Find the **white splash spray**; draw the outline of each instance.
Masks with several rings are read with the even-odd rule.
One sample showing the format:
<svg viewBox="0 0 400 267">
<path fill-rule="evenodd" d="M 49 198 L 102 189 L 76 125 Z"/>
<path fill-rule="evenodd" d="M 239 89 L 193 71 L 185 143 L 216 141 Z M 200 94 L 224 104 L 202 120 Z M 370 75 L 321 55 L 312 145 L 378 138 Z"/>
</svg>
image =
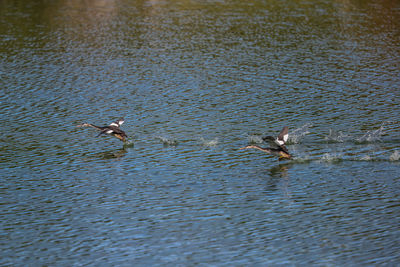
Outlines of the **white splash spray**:
<svg viewBox="0 0 400 267">
<path fill-rule="evenodd" d="M 375 130 L 367 131 L 364 135 L 359 138 L 358 138 L 355 140 L 359 143 L 368 142 L 382 141 L 381 138 L 381 137 L 383 133 L 383 128 L 384 130 L 383 124 L 379 129 Z"/>
<path fill-rule="evenodd" d="M 201 145 L 202 145 L 206 147 L 213 147 L 217 146 L 219 142 L 218 138 L 215 138 L 211 140 L 206 140 L 202 137 L 199 138 Z"/>
<path fill-rule="evenodd" d="M 322 162 L 326 162 L 328 163 L 340 161 L 342 159 L 340 155 L 336 154 L 327 153 L 323 154 L 323 155 L 319 161 Z"/>
<path fill-rule="evenodd" d="M 388 124 L 393 123 L 392 121 L 384 121 L 379 128 L 380 129 L 375 130 L 367 131 L 367 133 L 362 136 L 361 137 L 356 139 L 356 142 L 361 143 L 365 142 L 369 142 L 382 141 L 381 138 L 381 137 L 384 133 L 384 126 Z"/>
<path fill-rule="evenodd" d="M 178 141 L 176 139 L 172 138 L 165 137 L 161 136 L 156 136 L 154 137 L 158 139 L 166 146 L 176 146 L 178 145 Z"/>
<path fill-rule="evenodd" d="M 259 143 L 257 144 L 263 143 L 263 140 L 261 136 L 257 135 L 249 135 L 247 138 L 249 143 Z"/>
<path fill-rule="evenodd" d="M 313 125 L 310 123 L 306 123 L 305 125 L 301 126 L 301 127 L 289 132 L 289 136 L 288 143 L 296 144 L 299 143 L 302 138 L 309 133 L 309 128 Z"/>
<path fill-rule="evenodd" d="M 400 157 L 400 154 L 398 150 L 396 150 L 390 155 L 389 160 L 392 161 L 399 161 Z"/>
<path fill-rule="evenodd" d="M 324 139 L 330 142 L 337 142 L 342 143 L 346 141 L 350 136 L 345 134 L 344 135 L 342 131 L 339 131 L 337 132 L 331 129 L 329 129 L 329 133 L 328 136 L 324 137 Z"/>
<path fill-rule="evenodd" d="M 360 161 L 371 161 L 372 160 L 371 156 L 367 155 L 363 156 L 360 158 Z"/>
<path fill-rule="evenodd" d="M 129 148 L 134 146 L 134 141 L 130 140 L 127 140 L 123 145 L 124 148 Z"/>
</svg>

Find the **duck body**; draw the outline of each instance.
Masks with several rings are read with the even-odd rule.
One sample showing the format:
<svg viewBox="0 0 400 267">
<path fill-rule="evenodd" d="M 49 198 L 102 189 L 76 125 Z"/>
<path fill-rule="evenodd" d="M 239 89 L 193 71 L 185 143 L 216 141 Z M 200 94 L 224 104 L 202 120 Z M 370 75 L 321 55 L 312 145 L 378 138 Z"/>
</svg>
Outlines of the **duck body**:
<svg viewBox="0 0 400 267">
<path fill-rule="evenodd" d="M 255 145 L 249 145 L 247 146 L 239 149 L 257 149 L 269 154 L 271 154 L 279 157 L 279 160 L 289 159 L 293 159 L 292 158 L 291 154 L 286 151 L 288 150 L 284 151 L 283 149 L 269 148 L 265 148 Z"/>
<path fill-rule="evenodd" d="M 288 128 L 286 125 L 281 131 L 279 135 L 275 138 L 271 136 L 267 136 L 262 138 L 264 141 L 269 143 L 271 147 L 265 148 L 255 145 L 249 145 L 245 147 L 241 148 L 242 149 L 257 149 L 269 154 L 271 154 L 279 157 L 279 160 L 288 159 L 292 159 L 292 157 L 285 145 L 288 139 Z"/>
<path fill-rule="evenodd" d="M 88 123 L 84 123 L 76 127 L 91 127 L 96 129 L 100 131 L 101 132 L 97 135 L 99 136 L 103 134 L 107 134 L 115 137 L 124 142 L 126 142 L 127 135 L 126 134 L 123 130 L 120 129 L 120 124 L 121 126 L 124 122 L 124 119 L 122 118 L 114 122 L 107 126 L 98 126 Z"/>
</svg>

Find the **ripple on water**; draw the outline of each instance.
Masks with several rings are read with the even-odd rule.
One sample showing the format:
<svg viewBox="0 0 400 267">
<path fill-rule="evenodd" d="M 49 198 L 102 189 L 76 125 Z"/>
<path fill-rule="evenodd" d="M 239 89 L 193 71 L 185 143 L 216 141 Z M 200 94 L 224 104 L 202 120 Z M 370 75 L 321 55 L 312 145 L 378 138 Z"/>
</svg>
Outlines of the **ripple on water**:
<svg viewBox="0 0 400 267">
<path fill-rule="evenodd" d="M 396 115 L 400 114 L 398 62 L 398 39 L 393 29 L 400 29 L 399 9 L 393 0 L 389 4 L 340 1 L 274 1 L 232 1 L 228 3 L 207 1 L 146 1 L 122 1 L 32 1 L 27 5 L 6 0 L 0 11 L 3 20 L 10 30 L 4 32 L 0 60 L 2 66 L 0 100 L 2 130 L 0 140 L 1 191 L 0 216 L 5 232 L 0 239 L 0 265 L 128 265 L 132 263 L 156 265 L 196 265 L 203 263 L 214 265 L 387 265 L 398 261 L 399 130 Z M 289 127 L 290 138 L 287 146 L 295 158 L 291 161 L 278 161 L 276 157 L 257 151 L 238 150 L 248 142 L 261 143 L 264 135 L 276 136 L 285 124 Z M 74 127 L 83 122 L 105 125 L 122 116 L 126 118 L 124 129 L 130 138 L 126 144 L 108 136 L 96 137 L 96 131 Z"/>
</svg>

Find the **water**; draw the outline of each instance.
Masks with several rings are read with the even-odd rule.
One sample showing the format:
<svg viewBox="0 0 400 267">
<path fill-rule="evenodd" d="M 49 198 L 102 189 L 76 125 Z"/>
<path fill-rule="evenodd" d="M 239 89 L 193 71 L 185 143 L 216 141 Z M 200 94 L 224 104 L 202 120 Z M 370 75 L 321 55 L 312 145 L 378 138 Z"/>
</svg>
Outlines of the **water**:
<svg viewBox="0 0 400 267">
<path fill-rule="evenodd" d="M 154 1 L 4 1 L 0 2 L 0 81 L 1 135 L 0 242 L 1 266 L 142 265 L 237 265 L 273 266 L 278 265 L 399 265 L 400 126 L 400 52 L 399 43 L 400 5 L 394 1 L 365 2 L 353 1 Z M 285 124 L 290 127 L 288 148 L 295 158 L 291 161 L 282 161 L 256 150 L 238 150 L 249 143 L 262 145 L 262 135 L 277 135 Z M 129 136 L 128 145 L 108 136 L 97 137 L 94 129 L 75 127 L 85 122 L 101 125 L 109 123 L 122 116 L 126 119 L 122 127 Z"/>
</svg>

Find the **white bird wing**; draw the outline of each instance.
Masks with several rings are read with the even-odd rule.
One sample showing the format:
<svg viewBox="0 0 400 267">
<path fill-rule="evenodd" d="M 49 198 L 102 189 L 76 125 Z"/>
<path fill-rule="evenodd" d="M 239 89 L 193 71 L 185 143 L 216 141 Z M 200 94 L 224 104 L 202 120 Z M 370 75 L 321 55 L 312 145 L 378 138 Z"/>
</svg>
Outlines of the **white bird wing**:
<svg viewBox="0 0 400 267">
<path fill-rule="evenodd" d="M 124 123 L 124 119 L 120 118 L 122 119 L 120 119 L 116 121 L 111 123 L 109 126 L 119 127 Z"/>
<path fill-rule="evenodd" d="M 289 134 L 288 136 L 288 128 L 286 125 L 281 131 L 278 136 L 276 140 L 276 141 L 279 145 L 283 145 L 287 142 Z"/>
</svg>

